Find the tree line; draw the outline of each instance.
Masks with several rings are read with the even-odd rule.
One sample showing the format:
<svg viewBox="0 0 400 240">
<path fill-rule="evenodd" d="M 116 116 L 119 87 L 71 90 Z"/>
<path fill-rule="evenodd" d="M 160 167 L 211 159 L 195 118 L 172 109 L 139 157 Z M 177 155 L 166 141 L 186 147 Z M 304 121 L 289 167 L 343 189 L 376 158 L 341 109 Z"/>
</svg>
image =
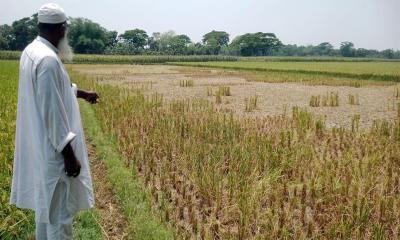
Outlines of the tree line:
<svg viewBox="0 0 400 240">
<path fill-rule="evenodd" d="M 177 34 L 173 31 L 163 32 L 155 32 L 150 35 L 145 31 L 138 28 L 126 31 L 120 34 L 115 31 L 110 31 L 106 29 L 99 24 L 84 18 L 70 18 L 70 24 L 68 30 L 68 35 L 70 43 L 75 53 L 92 54 L 103 54 L 136 55 L 142 54 L 157 55 L 224 55 L 247 56 L 329 56 L 382 58 L 395 59 L 400 59 L 400 51 L 395 51 L 391 49 L 387 49 L 382 51 L 360 48 L 355 48 L 354 44 L 350 42 L 342 42 L 340 48 L 336 49 L 328 42 L 324 42 L 318 45 L 301 46 L 288 44 L 284 45 L 274 33 L 266 33 L 262 32 L 252 33 L 248 33 L 238 36 L 230 41 L 230 35 L 224 31 L 212 31 L 204 35 L 201 42 L 193 42 L 190 37 L 184 34 Z M 23 18 L 14 22 L 10 25 L 5 24 L 0 26 L 0 50 L 14 50 L 19 51 L 24 49 L 38 34 L 37 25 L 37 13 L 29 17 Z"/>
</svg>

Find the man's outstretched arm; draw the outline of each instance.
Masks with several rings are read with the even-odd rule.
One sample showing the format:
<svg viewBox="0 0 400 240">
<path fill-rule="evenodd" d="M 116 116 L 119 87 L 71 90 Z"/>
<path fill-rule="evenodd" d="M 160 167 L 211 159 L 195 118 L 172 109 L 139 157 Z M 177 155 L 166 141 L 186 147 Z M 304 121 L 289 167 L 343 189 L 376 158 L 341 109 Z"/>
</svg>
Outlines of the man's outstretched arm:
<svg viewBox="0 0 400 240">
<path fill-rule="evenodd" d="M 78 89 L 77 92 L 77 97 L 80 98 L 84 99 L 89 102 L 89 103 L 94 104 L 98 102 L 99 97 L 96 92 L 90 91 L 86 91 Z"/>
</svg>

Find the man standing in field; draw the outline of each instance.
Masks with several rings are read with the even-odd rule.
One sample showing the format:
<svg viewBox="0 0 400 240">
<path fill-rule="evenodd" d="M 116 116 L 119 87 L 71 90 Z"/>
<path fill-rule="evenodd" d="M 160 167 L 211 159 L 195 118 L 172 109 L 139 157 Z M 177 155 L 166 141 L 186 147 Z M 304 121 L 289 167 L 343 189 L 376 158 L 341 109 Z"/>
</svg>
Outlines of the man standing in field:
<svg viewBox="0 0 400 240">
<path fill-rule="evenodd" d="M 62 8 L 55 4 L 50 3 L 44 5 L 39 9 L 38 18 L 39 36 L 23 50 L 20 62 L 19 91 L 16 130 L 16 138 L 13 173 L 11 196 L 10 203 L 22 208 L 35 210 L 36 234 L 36 240 L 47 239 L 51 240 L 64 239 L 72 239 L 72 224 L 74 213 L 93 207 L 94 201 L 90 171 L 77 98 L 82 98 L 92 103 L 97 102 L 97 93 L 78 90 L 76 85 L 70 83 L 69 76 L 63 65 L 62 61 L 71 60 L 72 52 L 67 41 L 67 18 Z"/>
</svg>

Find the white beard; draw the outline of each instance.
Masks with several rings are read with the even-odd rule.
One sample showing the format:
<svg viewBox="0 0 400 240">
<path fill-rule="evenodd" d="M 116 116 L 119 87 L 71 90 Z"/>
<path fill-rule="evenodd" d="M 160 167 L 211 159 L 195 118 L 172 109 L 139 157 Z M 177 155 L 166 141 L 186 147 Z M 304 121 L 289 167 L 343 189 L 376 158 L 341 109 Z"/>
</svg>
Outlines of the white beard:
<svg viewBox="0 0 400 240">
<path fill-rule="evenodd" d="M 72 62 L 73 57 L 73 53 L 72 49 L 69 44 L 67 34 L 65 34 L 65 35 L 60 41 L 57 47 L 59 51 L 58 56 L 59 54 L 60 59 L 64 62 Z"/>
</svg>

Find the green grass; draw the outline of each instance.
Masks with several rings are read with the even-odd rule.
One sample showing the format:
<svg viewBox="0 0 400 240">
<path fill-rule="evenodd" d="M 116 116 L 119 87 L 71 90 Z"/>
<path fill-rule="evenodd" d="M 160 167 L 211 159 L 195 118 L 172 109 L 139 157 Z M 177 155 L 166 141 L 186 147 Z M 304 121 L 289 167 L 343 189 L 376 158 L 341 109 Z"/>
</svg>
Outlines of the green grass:
<svg viewBox="0 0 400 240">
<path fill-rule="evenodd" d="M 208 55 L 196 56 L 182 56 L 154 55 L 90 55 L 76 54 L 73 59 L 73 63 L 93 63 L 100 64 L 98 63 L 119 64 L 123 63 L 128 64 L 160 64 L 172 61 L 181 62 L 193 61 L 194 62 L 219 61 L 237 61 L 237 57 L 225 56 Z"/>
<path fill-rule="evenodd" d="M 221 56 L 212 55 L 212 56 L 197 55 L 183 56 L 168 56 L 138 55 L 131 56 L 129 55 L 103 55 L 81 54 L 76 54 L 75 61 L 77 63 L 162 63 L 168 61 L 176 61 L 181 59 L 183 61 L 246 61 L 255 62 L 253 61 L 262 62 L 400 62 L 400 59 L 367 58 L 356 58 L 334 57 L 308 57 L 286 56 L 274 56 L 252 57 Z M 0 59 L 7 60 L 18 60 L 20 57 L 21 51 L 0 51 Z"/>
<path fill-rule="evenodd" d="M 19 51 L 0 51 L 0 60 L 19 60 L 21 55 L 21 52 Z"/>
<path fill-rule="evenodd" d="M 257 61 L 264 62 L 262 61 L 271 62 L 399 62 L 400 60 L 400 59 L 395 59 L 373 58 L 360 58 L 338 57 L 320 56 L 312 57 L 308 56 L 304 57 L 300 56 L 262 56 L 260 57 L 239 57 L 240 62 L 241 61 Z"/>
<path fill-rule="evenodd" d="M 246 67 L 250 67 L 270 69 L 295 70 L 313 71 L 320 72 L 344 73 L 359 74 L 379 74 L 396 75 L 400 75 L 400 63 L 390 62 L 328 62 L 293 62 L 289 63 L 283 62 L 272 62 L 260 63 L 251 62 L 247 63 L 241 63 L 240 66 Z M 236 63 L 230 63 L 233 67 L 237 65 Z"/>
<path fill-rule="evenodd" d="M 22 210 L 17 208 L 13 205 L 9 205 L 9 201 L 11 188 L 12 172 L 12 168 L 14 153 L 15 124 L 16 118 L 18 84 L 18 62 L 14 61 L 0 61 L 0 145 L 0 229 L 0 239 L 26 239 L 34 230 L 34 216 L 32 211 Z"/>
<path fill-rule="evenodd" d="M 258 71 L 271 72 L 286 73 L 309 74 L 325 76 L 349 78 L 393 81 L 400 82 L 400 62 L 311 62 L 248 62 L 240 61 L 238 62 L 192 62 L 168 63 L 173 65 L 201 67 L 207 67 L 228 69 Z"/>
<path fill-rule="evenodd" d="M 209 55 L 198 55 L 182 56 L 178 55 L 174 56 L 164 55 L 104 55 L 82 54 L 75 54 L 73 59 L 73 63 L 98 64 L 155 64 L 159 64 L 172 61 L 175 62 L 194 62 L 217 61 L 237 61 L 239 58 L 231 56 Z M 17 51 L 0 51 L 0 60 L 17 60 L 20 58 L 21 52 Z"/>
<path fill-rule="evenodd" d="M 102 132 L 101 126 L 99 121 L 96 117 L 95 112 L 92 107 L 85 103 L 81 107 L 82 116 L 86 132 L 92 144 L 96 147 L 96 151 L 98 155 L 104 162 L 107 168 L 107 176 L 112 185 L 115 192 L 122 203 L 122 208 L 128 221 L 128 232 L 131 239 L 174 239 L 174 232 L 163 225 L 159 220 L 156 214 L 152 212 L 149 193 L 147 193 L 138 177 L 137 172 L 133 169 L 129 169 L 125 167 L 122 157 L 118 152 L 118 148 L 112 137 L 107 135 Z"/>
<path fill-rule="evenodd" d="M 74 239 L 79 240 L 77 239 L 84 240 L 98 240 L 105 239 L 99 224 L 99 217 L 96 212 L 96 209 L 90 209 L 92 210 L 82 212 L 75 216 L 73 227 L 74 229 Z"/>
</svg>

